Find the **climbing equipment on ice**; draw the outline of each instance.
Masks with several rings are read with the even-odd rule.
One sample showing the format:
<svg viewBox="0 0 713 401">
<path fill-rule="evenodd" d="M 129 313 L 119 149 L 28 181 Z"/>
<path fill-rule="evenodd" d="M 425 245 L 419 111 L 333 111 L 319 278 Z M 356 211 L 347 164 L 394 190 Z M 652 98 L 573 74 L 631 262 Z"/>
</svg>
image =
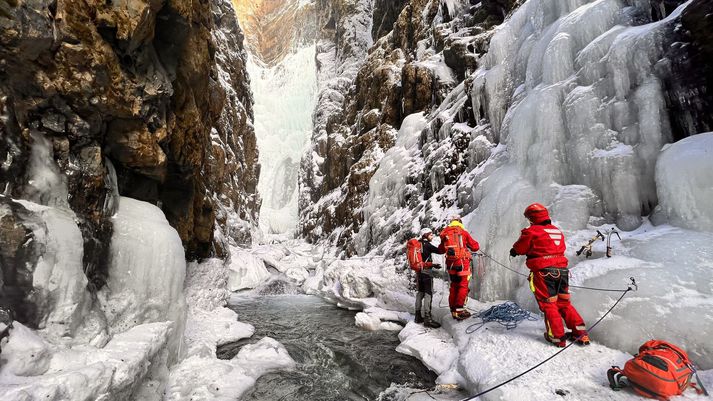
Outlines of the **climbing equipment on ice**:
<svg viewBox="0 0 713 401">
<path fill-rule="evenodd" d="M 587 258 L 591 257 L 593 253 L 592 248 L 593 244 L 598 240 L 600 239 L 605 242 L 605 236 L 598 230 L 597 229 L 597 234 L 588 241 L 587 244 L 583 245 L 576 253 L 577 256 L 581 256 L 582 253 L 585 252 L 585 257 Z"/>
<path fill-rule="evenodd" d="M 616 235 L 621 242 L 621 235 L 620 237 L 618 230 L 617 232 L 615 228 L 613 228 L 607 232 L 607 240 L 606 255 L 608 258 L 612 257 L 612 253 L 611 240 L 612 235 Z"/>
</svg>

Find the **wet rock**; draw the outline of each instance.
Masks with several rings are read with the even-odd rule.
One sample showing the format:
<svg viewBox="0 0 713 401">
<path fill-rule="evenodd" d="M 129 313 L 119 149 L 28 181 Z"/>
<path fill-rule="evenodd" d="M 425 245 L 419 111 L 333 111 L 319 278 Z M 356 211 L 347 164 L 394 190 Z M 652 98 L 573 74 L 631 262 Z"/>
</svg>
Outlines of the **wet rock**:
<svg viewBox="0 0 713 401">
<path fill-rule="evenodd" d="M 32 327 L 38 327 L 41 318 L 38 314 L 37 305 L 31 302 L 33 287 L 32 283 L 33 269 L 39 257 L 39 243 L 34 242 L 33 225 L 40 224 L 26 208 L 6 197 L 0 195 L 0 274 L 1 279 L 0 305 L 9 309 L 13 312 L 15 319 Z"/>
</svg>

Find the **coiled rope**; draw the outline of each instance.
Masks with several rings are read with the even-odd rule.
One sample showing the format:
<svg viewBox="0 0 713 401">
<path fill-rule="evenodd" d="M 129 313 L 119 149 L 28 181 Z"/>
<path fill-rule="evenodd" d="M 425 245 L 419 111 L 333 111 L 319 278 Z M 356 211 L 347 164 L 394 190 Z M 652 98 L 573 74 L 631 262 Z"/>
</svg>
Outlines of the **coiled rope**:
<svg viewBox="0 0 713 401">
<path fill-rule="evenodd" d="M 473 317 L 481 319 L 481 321 L 468 326 L 465 331 L 466 334 L 471 334 L 483 327 L 486 323 L 495 322 L 503 326 L 508 330 L 515 329 L 523 320 L 535 321 L 538 319 L 529 312 L 523 309 L 516 303 L 508 300 L 507 302 L 494 306 L 478 313 Z"/>
</svg>

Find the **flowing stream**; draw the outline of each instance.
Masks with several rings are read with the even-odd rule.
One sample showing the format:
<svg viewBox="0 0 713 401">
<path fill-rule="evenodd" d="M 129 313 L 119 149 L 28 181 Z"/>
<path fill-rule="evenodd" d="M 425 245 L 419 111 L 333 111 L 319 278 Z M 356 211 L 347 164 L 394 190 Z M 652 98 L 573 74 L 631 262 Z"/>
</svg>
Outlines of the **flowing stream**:
<svg viewBox="0 0 713 401">
<path fill-rule="evenodd" d="M 255 342 L 266 336 L 276 339 L 284 345 L 298 365 L 294 371 L 264 375 L 258 380 L 254 389 L 243 396 L 242 400 L 312 400 L 316 401 L 355 400 L 377 400 L 381 392 L 388 388 L 392 383 L 415 388 L 426 388 L 434 386 L 436 375 L 414 358 L 397 353 L 395 349 L 399 342 L 396 332 L 363 330 L 354 325 L 355 312 L 341 309 L 314 296 L 296 295 L 279 295 L 256 298 L 240 298 L 232 302 L 230 307 L 238 312 L 240 320 L 255 325 L 255 333 L 252 338 L 219 347 L 218 356 L 224 359 L 232 358 L 243 345 Z"/>
</svg>

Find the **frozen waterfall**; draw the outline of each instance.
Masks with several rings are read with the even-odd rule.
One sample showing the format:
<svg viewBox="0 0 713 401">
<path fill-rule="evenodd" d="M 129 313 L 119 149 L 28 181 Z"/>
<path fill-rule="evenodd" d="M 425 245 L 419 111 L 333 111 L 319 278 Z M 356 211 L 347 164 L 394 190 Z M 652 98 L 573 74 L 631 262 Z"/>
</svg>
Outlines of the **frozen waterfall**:
<svg viewBox="0 0 713 401">
<path fill-rule="evenodd" d="M 317 88 L 315 58 L 315 46 L 302 48 L 288 56 L 278 65 L 271 67 L 260 65 L 251 57 L 248 66 L 252 89 L 255 97 L 255 127 L 260 155 L 261 173 L 258 186 L 258 190 L 263 199 L 260 215 L 260 226 L 264 233 L 290 233 L 295 229 L 298 219 L 297 192 L 297 183 L 300 160 L 312 129 L 312 113 Z"/>
</svg>

